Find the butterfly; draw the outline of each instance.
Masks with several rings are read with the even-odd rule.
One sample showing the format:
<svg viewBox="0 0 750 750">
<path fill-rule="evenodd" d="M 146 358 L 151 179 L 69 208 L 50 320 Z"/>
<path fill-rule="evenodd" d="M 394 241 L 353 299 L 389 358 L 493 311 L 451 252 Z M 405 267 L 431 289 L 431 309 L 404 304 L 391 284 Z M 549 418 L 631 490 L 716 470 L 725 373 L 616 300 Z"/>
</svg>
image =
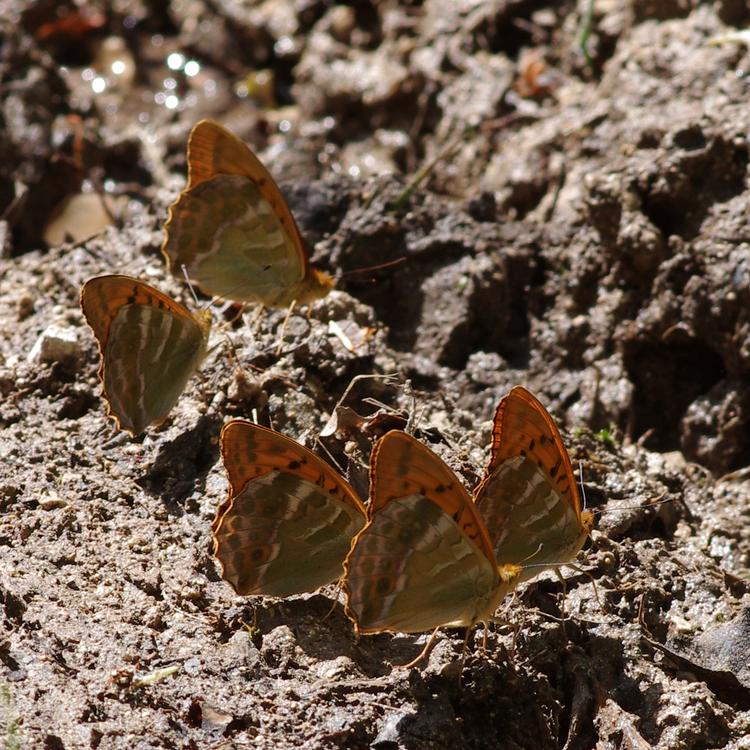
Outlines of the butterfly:
<svg viewBox="0 0 750 750">
<path fill-rule="evenodd" d="M 237 301 L 258 302 L 268 306 L 287 307 L 293 302 L 306 303 L 325 296 L 333 285 L 333 278 L 311 266 L 299 231 L 287 204 L 271 175 L 251 150 L 236 136 L 212 120 L 201 120 L 192 128 L 187 147 L 188 185 L 170 208 L 162 251 L 173 273 L 181 275 L 183 266 L 189 279 L 206 293 Z"/>
<path fill-rule="evenodd" d="M 345 565 L 344 587 L 347 613 L 360 633 L 385 631 L 418 632 L 444 627 L 470 626 L 490 620 L 497 607 L 518 581 L 520 569 L 516 564 L 498 565 L 487 528 L 474 502 L 454 472 L 427 447 L 405 432 L 395 430 L 389 432 L 376 443 L 370 460 L 370 502 L 368 523 L 355 539 Z"/>
<path fill-rule="evenodd" d="M 569 458 L 552 417 L 527 389 L 517 385 L 501 401 L 495 414 L 491 460 L 472 500 L 453 472 L 429 449 L 405 433 L 391 431 L 376 444 L 371 461 L 369 522 L 356 538 L 345 566 L 344 588 L 347 596 L 347 612 L 361 632 L 391 631 L 416 632 L 444 626 L 468 626 L 491 619 L 498 604 L 519 583 L 534 577 L 546 566 L 555 567 L 574 559 L 592 528 L 592 514 L 581 509 Z"/>
<path fill-rule="evenodd" d="M 487 526 L 498 564 L 526 562 L 519 580 L 530 580 L 548 567 L 558 568 L 560 564 L 572 562 L 590 534 L 593 524 L 593 513 L 582 509 L 570 460 L 554 421 L 542 404 L 523 386 L 515 386 L 499 403 L 494 419 L 491 456 L 482 481 L 476 490 L 477 506 Z"/>
<path fill-rule="evenodd" d="M 212 526 L 214 554 L 220 563 L 223 578 L 241 595 L 285 596 L 311 591 L 341 578 L 343 561 L 350 548 L 352 539 L 365 523 L 365 507 L 351 487 L 331 466 L 295 441 L 275 431 L 244 420 L 233 420 L 225 425 L 220 435 L 220 450 L 230 487 L 229 496 L 219 508 Z"/>
<path fill-rule="evenodd" d="M 205 356 L 211 323 L 209 311 L 194 314 L 160 291 L 136 279 L 122 275 L 107 275 L 89 279 L 82 287 L 80 301 L 82 311 L 98 342 L 101 358 L 99 373 L 103 386 L 103 394 L 109 406 L 108 414 L 116 420 L 118 427 L 134 435 L 141 434 L 148 426 L 162 423 Z"/>
</svg>

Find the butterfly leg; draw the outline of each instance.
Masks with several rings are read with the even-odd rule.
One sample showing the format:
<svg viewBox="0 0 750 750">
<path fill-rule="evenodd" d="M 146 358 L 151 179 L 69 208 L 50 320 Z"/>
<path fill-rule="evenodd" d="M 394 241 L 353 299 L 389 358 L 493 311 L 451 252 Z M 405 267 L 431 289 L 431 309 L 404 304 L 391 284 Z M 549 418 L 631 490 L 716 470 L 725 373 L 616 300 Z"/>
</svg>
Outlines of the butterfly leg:
<svg viewBox="0 0 750 750">
<path fill-rule="evenodd" d="M 296 305 L 296 300 L 293 300 L 289 306 L 285 317 L 279 334 L 277 347 L 276 352 L 276 356 L 280 356 L 283 346 L 283 339 L 291 316 Z"/>
<path fill-rule="evenodd" d="M 562 574 L 559 566 L 555 566 L 553 569 L 562 586 L 562 598 L 560 606 L 560 618 L 563 634 L 567 638 L 566 630 L 565 626 L 566 614 L 565 604 L 567 596 L 567 583 Z"/>
<path fill-rule="evenodd" d="M 323 622 L 331 616 L 335 610 L 339 603 L 339 597 L 342 587 L 342 580 L 340 577 L 336 584 L 332 596 L 333 601 L 331 607 L 323 618 Z"/>
<path fill-rule="evenodd" d="M 258 329 L 260 325 L 260 320 L 262 316 L 266 309 L 265 305 L 261 304 L 258 304 L 255 313 L 249 321 L 246 321 L 248 328 L 253 335 L 257 334 Z"/>
<path fill-rule="evenodd" d="M 417 665 L 421 661 L 426 658 L 433 646 L 439 629 L 439 627 L 434 629 L 423 649 L 417 657 L 408 663 L 400 666 L 403 668 L 411 668 Z"/>
</svg>

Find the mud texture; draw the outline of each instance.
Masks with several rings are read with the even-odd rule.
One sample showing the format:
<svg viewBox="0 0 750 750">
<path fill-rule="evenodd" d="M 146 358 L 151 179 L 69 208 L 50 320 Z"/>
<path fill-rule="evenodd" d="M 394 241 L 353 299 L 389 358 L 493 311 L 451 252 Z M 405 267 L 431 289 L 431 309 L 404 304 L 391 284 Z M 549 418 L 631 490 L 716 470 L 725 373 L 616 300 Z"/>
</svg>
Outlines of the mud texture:
<svg viewBox="0 0 750 750">
<path fill-rule="evenodd" d="M 750 42 L 736 33 L 750 25 L 748 6 L 735 0 L 432 1 L 337 4 L 315 0 L 64 3 L 1 0 L 0 25 L 0 743 L 6 748 L 376 748 L 612 748 L 678 750 L 750 747 L 750 144 Z M 229 417 L 253 417 L 334 458 L 364 493 L 371 443 L 386 429 L 410 424 L 473 487 L 487 458 L 492 415 L 499 397 L 518 382 L 534 390 L 559 420 L 597 520 L 579 571 L 566 570 L 567 595 L 551 573 L 525 586 L 503 614 L 519 626 L 472 633 L 462 669 L 463 632 L 445 631 L 423 667 L 400 669 L 423 648 L 425 637 L 384 634 L 355 638 L 332 589 L 279 601 L 236 597 L 220 579 L 210 551 L 210 522 L 227 489 L 217 450 L 218 431 Z M 184 184 L 184 144 L 191 125 L 204 116 L 216 117 L 255 147 L 281 182 L 316 262 L 338 278 L 334 294 L 292 314 L 218 306 L 211 352 L 164 426 L 137 440 L 115 432 L 99 396 L 97 347 L 77 305 L 82 282 L 111 271 L 138 276 L 194 307 L 185 285 L 167 276 L 159 250 L 167 207 Z M 91 206 L 72 220 L 61 203 L 77 193 L 102 194 L 111 222 L 104 230 Z M 394 374 L 395 378 L 358 380 L 333 423 L 328 420 L 353 377 Z"/>
</svg>

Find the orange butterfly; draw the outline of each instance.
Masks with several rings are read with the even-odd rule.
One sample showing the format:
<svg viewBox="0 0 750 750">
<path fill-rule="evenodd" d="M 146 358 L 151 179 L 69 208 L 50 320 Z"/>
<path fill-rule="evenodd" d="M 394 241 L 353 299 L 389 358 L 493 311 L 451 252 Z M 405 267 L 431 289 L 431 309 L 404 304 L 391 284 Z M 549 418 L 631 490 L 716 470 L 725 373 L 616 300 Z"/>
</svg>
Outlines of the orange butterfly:
<svg viewBox="0 0 750 750">
<path fill-rule="evenodd" d="M 293 302 L 306 303 L 325 296 L 334 284 L 329 275 L 311 266 L 299 231 L 287 204 L 271 175 L 255 155 L 240 139 L 212 120 L 202 120 L 194 126 L 188 141 L 188 185 L 170 208 L 162 251 L 173 274 L 182 275 L 183 266 L 191 281 L 209 294 L 238 301 L 259 302 L 269 306 L 286 307 Z"/>
</svg>

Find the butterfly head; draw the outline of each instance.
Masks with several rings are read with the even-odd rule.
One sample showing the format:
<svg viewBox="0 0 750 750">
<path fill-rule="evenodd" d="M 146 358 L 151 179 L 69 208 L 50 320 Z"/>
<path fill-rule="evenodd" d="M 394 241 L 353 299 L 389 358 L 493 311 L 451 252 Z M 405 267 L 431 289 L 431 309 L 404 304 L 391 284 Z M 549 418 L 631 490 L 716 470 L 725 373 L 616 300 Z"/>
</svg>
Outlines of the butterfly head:
<svg viewBox="0 0 750 750">
<path fill-rule="evenodd" d="M 585 538 L 590 536 L 593 527 L 594 517 L 592 512 L 588 510 L 583 510 L 580 517 L 581 529 L 583 538 L 582 545 Z"/>
<path fill-rule="evenodd" d="M 326 272 L 310 267 L 303 282 L 303 289 L 298 293 L 297 300 L 298 304 L 306 304 L 326 296 L 335 285 L 334 279 Z"/>
<path fill-rule="evenodd" d="M 196 322 L 201 329 L 205 340 L 207 340 L 209 335 L 212 324 L 212 316 L 209 308 L 197 311 L 194 314 Z"/>
</svg>

